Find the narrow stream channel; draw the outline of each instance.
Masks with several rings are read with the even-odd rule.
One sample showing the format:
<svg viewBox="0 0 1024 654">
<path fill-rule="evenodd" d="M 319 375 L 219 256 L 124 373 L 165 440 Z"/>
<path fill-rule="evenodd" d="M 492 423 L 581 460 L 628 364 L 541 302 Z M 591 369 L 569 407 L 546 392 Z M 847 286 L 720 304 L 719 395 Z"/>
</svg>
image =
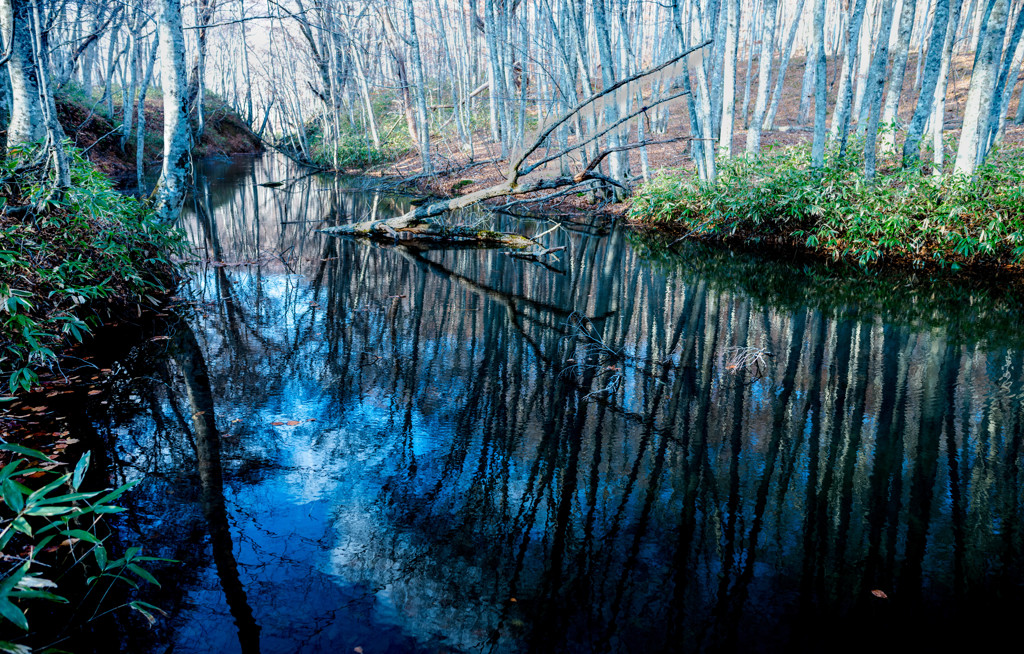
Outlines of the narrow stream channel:
<svg viewBox="0 0 1024 654">
<path fill-rule="evenodd" d="M 182 219 L 200 259 L 180 295 L 194 302 L 191 314 L 123 360 L 107 403 L 88 417 L 108 449 L 107 470 L 116 481 L 142 481 L 124 501 L 130 511 L 116 523 L 118 539 L 180 562 L 154 569 L 164 585 L 140 596 L 168 612 L 150 629 L 137 616 L 112 619 L 70 650 L 148 652 L 497 652 L 820 651 L 914 642 L 917 648 L 1013 630 L 1022 601 L 1022 441 L 1024 434 L 1024 345 L 1018 304 L 994 288 L 910 281 L 907 275 L 871 278 L 686 244 L 669 254 L 622 230 L 573 224 L 544 238 L 568 248 L 550 268 L 510 258 L 495 250 L 373 245 L 319 235 L 318 227 L 407 208 L 409 200 L 352 189 L 354 180 L 308 177 L 281 160 L 264 158 L 202 164 L 197 195 Z M 519 223 L 516 228 L 537 234 L 551 225 Z M 280 189 L 258 184 L 289 179 Z"/>
</svg>

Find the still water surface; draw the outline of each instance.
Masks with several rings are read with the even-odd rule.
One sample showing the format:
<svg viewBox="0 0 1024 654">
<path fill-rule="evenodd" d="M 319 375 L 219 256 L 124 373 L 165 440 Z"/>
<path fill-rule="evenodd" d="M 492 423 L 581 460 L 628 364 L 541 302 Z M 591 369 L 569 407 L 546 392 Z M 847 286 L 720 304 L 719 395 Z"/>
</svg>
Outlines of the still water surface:
<svg viewBox="0 0 1024 654">
<path fill-rule="evenodd" d="M 812 651 L 980 640 L 1017 625 L 1022 595 L 1022 465 L 1024 354 L 1019 305 L 994 289 L 856 275 L 683 244 L 669 254 L 624 231 L 574 223 L 543 238 L 568 248 L 551 268 L 513 259 L 493 250 L 367 244 L 319 234 L 324 225 L 393 214 L 409 205 L 400 197 L 351 188 L 356 181 L 311 177 L 271 157 L 205 164 L 183 223 L 198 254 L 182 296 L 194 301 L 192 312 L 122 361 L 110 411 L 91 419 L 111 448 L 109 471 L 117 481 L 140 480 L 116 536 L 182 562 L 156 570 L 165 585 L 142 596 L 169 612 L 152 629 L 126 618 L 112 622 L 102 638 L 127 652 L 503 652 Z M 518 222 L 515 229 L 541 233 L 549 223 Z M 258 185 L 288 179 L 280 189 Z"/>
</svg>

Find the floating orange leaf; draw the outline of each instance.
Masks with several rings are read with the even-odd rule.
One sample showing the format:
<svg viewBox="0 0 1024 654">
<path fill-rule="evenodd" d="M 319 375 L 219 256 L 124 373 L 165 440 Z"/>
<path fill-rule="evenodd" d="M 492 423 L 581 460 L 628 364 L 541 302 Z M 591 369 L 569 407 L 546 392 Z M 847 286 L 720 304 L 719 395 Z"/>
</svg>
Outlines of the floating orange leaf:
<svg viewBox="0 0 1024 654">
<path fill-rule="evenodd" d="M 879 589 L 876 589 L 871 591 L 871 593 L 874 597 L 882 599 L 887 599 L 887 594 L 883 591 Z"/>
</svg>

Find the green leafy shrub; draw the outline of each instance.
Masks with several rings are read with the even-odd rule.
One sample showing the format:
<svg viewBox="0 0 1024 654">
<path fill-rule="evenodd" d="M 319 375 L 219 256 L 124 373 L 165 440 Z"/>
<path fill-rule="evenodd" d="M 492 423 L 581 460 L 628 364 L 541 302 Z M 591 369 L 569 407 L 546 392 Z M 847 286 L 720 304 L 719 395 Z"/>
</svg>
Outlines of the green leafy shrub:
<svg viewBox="0 0 1024 654">
<path fill-rule="evenodd" d="M 865 264 L 886 260 L 955 268 L 965 264 L 1024 265 L 1024 150 L 993 155 L 974 177 L 924 175 L 920 169 L 897 169 L 878 174 L 874 180 L 865 179 L 853 154 L 820 170 L 811 169 L 806 147 L 771 151 L 757 158 L 739 157 L 722 162 L 717 181 L 709 184 L 675 173 L 665 173 L 640 189 L 629 212 L 633 220 L 674 224 L 695 235 L 724 240 L 769 241 L 821 251 Z"/>
<path fill-rule="evenodd" d="M 0 309 L 0 379 L 5 380 L 10 391 L 29 388 L 37 381 L 37 368 L 53 363 L 61 346 L 72 341 L 80 341 L 106 317 L 143 303 L 157 305 L 173 275 L 168 256 L 182 249 L 184 240 L 180 230 L 157 222 L 142 202 L 115 191 L 109 179 L 84 160 L 76 150 L 70 148 L 72 187 L 61 194 L 54 194 L 46 180 L 26 180 L 15 174 L 13 161 L 0 162 Z"/>
<path fill-rule="evenodd" d="M 127 548 L 121 557 L 115 559 L 105 546 L 100 530 L 103 516 L 124 511 L 113 503 L 134 486 L 134 482 L 103 491 L 83 491 L 82 486 L 91 460 L 88 452 L 83 455 L 72 472 L 62 473 L 56 469 L 57 463 L 38 450 L 3 442 L 0 450 L 14 455 L 14 459 L 0 469 L 0 491 L 3 501 L 0 511 L 0 548 L 4 561 L 0 583 L 0 626 L 7 622 L 25 632 L 31 631 L 24 605 L 35 599 L 67 604 L 67 599 L 55 592 L 59 590 L 56 574 L 65 575 L 74 569 L 83 569 L 89 588 L 104 584 L 123 583 L 136 588 L 139 580 L 160 585 L 143 564 L 150 562 L 167 560 L 142 555 L 139 547 Z M 148 618 L 156 607 L 140 601 L 130 601 L 127 606 L 140 612 Z M 26 646 L 0 640 L 0 652 L 27 652 Z M 95 605 L 93 612 L 94 617 L 101 607 Z M 40 567 L 47 570 L 46 577 L 39 571 Z M 42 556 L 49 559 L 45 564 L 39 560 Z"/>
</svg>

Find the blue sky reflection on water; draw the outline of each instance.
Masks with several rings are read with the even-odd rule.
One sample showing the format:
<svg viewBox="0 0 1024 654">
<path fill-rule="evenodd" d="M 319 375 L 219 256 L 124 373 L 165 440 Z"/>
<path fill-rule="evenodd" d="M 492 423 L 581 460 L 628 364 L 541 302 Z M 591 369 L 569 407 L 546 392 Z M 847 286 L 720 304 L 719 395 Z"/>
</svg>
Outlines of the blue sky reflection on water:
<svg viewBox="0 0 1024 654">
<path fill-rule="evenodd" d="M 824 641 L 841 650 L 883 642 L 946 643 L 993 633 L 1020 604 L 1024 363 L 1014 302 L 973 288 L 950 287 L 948 300 L 926 285 L 890 306 L 868 287 L 836 286 L 821 270 L 699 248 L 668 256 L 621 232 L 572 225 L 547 238 L 568 248 L 554 271 L 475 248 L 423 250 L 406 243 L 385 246 L 333 239 L 314 231 L 321 225 L 402 210 L 405 199 L 350 189 L 354 181 L 307 177 L 272 190 L 257 184 L 297 176 L 285 163 L 269 158 L 211 165 L 216 184 L 201 184 L 184 224 L 199 253 L 186 294 L 197 302 L 191 316 L 171 326 L 167 345 L 151 344 L 134 362 L 118 411 L 104 418 L 118 445 L 114 475 L 142 480 L 121 535 L 147 543 L 147 551 L 182 561 L 159 570 L 165 586 L 144 595 L 170 613 L 152 632 L 131 631 L 130 621 L 118 623 L 133 651 L 389 652 L 654 651 L 816 651 Z"/>
</svg>

